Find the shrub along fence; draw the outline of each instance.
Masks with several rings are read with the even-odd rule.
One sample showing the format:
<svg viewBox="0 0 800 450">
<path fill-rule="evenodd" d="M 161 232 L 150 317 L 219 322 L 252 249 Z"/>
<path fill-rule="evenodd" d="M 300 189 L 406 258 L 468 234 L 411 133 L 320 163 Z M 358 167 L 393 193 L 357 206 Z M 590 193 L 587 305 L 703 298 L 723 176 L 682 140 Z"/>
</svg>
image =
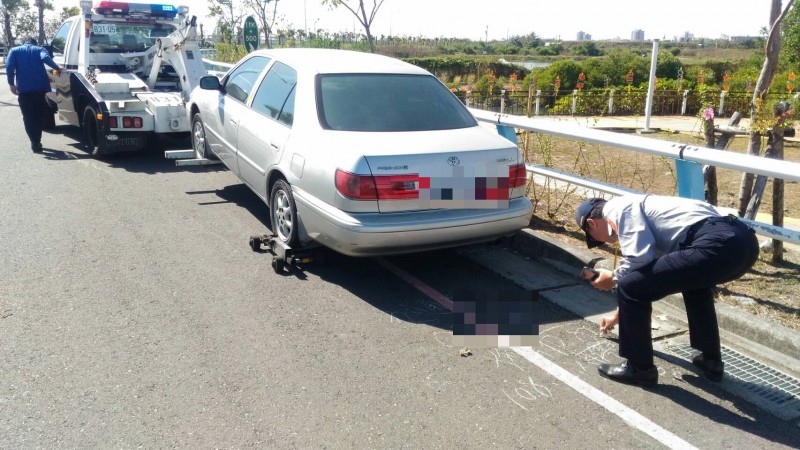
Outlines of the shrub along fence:
<svg viewBox="0 0 800 450">
<path fill-rule="evenodd" d="M 647 96 L 647 89 L 623 89 L 592 90 L 582 91 L 550 91 L 520 92 L 502 91 L 498 94 L 487 95 L 481 92 L 455 91 L 456 95 L 469 107 L 485 110 L 523 116 L 551 115 L 610 116 L 643 115 Z M 713 107 L 717 116 L 728 117 L 736 110 L 748 116 L 751 110 L 752 92 L 736 91 L 686 90 L 682 91 L 666 90 L 658 90 L 654 93 L 652 115 L 698 115 L 704 108 Z M 786 94 L 769 94 L 767 104 L 773 104 L 779 101 L 789 100 Z"/>
</svg>

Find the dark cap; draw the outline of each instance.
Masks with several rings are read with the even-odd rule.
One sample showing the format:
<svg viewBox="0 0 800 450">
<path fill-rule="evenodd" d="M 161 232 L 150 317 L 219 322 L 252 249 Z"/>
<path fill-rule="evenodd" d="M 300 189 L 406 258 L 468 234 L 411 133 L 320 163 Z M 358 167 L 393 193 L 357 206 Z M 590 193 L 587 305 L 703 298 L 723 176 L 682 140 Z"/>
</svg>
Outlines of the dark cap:
<svg viewBox="0 0 800 450">
<path fill-rule="evenodd" d="M 34 37 L 30 36 L 31 37 L 27 37 L 24 42 L 30 44 L 34 45 L 38 45 L 38 42 Z"/>
<path fill-rule="evenodd" d="M 599 198 L 590 198 L 581 203 L 577 209 L 575 219 L 578 226 L 584 231 L 588 248 L 596 248 L 604 243 L 591 237 L 586 228 L 587 224 L 587 219 L 593 217 L 600 217 L 602 213 L 597 213 L 592 217 L 592 212 L 597 208 L 602 209 L 606 202 L 606 200 Z"/>
</svg>

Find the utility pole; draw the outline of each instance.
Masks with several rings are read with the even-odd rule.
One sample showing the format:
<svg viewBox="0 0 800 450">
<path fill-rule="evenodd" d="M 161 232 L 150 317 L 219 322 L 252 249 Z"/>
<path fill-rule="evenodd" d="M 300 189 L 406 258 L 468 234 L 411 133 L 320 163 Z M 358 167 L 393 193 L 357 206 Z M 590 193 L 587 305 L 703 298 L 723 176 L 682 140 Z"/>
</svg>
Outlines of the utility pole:
<svg viewBox="0 0 800 450">
<path fill-rule="evenodd" d="M 488 44 L 488 28 L 489 28 L 487 24 L 485 31 L 485 43 Z"/>
</svg>

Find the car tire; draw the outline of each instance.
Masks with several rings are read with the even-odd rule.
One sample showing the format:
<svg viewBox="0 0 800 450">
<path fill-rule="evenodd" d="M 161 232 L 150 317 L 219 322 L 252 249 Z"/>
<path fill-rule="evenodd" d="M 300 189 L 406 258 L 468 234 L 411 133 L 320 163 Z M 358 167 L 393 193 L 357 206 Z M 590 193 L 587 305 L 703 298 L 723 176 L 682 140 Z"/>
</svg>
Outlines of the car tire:
<svg viewBox="0 0 800 450">
<path fill-rule="evenodd" d="M 295 247 L 299 243 L 298 234 L 298 229 L 299 221 L 295 203 L 290 186 L 286 181 L 281 179 L 275 182 L 271 190 L 270 201 L 270 218 L 273 232 L 282 242 L 290 247 Z"/>
<path fill-rule="evenodd" d="M 192 123 L 192 149 L 194 150 L 196 159 L 204 159 L 217 160 L 216 156 L 210 151 L 206 137 L 205 127 L 199 113 L 197 113 L 193 116 Z"/>
<path fill-rule="evenodd" d="M 96 117 L 97 114 L 95 110 L 92 106 L 88 106 L 84 109 L 82 125 L 85 143 L 87 150 L 92 156 L 97 157 L 107 153 L 107 150 L 104 141 L 101 137 L 100 133 L 101 133 L 100 127 Z"/>
</svg>

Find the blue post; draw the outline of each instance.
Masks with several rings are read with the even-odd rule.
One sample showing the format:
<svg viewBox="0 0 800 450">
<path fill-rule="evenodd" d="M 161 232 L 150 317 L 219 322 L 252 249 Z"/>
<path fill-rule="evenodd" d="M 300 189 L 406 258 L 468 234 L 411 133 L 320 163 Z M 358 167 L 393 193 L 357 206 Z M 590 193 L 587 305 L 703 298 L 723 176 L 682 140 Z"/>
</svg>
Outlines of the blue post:
<svg viewBox="0 0 800 450">
<path fill-rule="evenodd" d="M 704 179 L 702 169 L 702 165 L 692 161 L 682 160 L 675 160 L 676 165 L 677 181 L 678 196 L 700 200 L 705 200 Z"/>
<path fill-rule="evenodd" d="M 513 143 L 513 144 L 518 145 L 518 142 L 516 134 L 515 128 L 503 125 L 496 125 L 499 134 L 507 139 Z"/>
</svg>

